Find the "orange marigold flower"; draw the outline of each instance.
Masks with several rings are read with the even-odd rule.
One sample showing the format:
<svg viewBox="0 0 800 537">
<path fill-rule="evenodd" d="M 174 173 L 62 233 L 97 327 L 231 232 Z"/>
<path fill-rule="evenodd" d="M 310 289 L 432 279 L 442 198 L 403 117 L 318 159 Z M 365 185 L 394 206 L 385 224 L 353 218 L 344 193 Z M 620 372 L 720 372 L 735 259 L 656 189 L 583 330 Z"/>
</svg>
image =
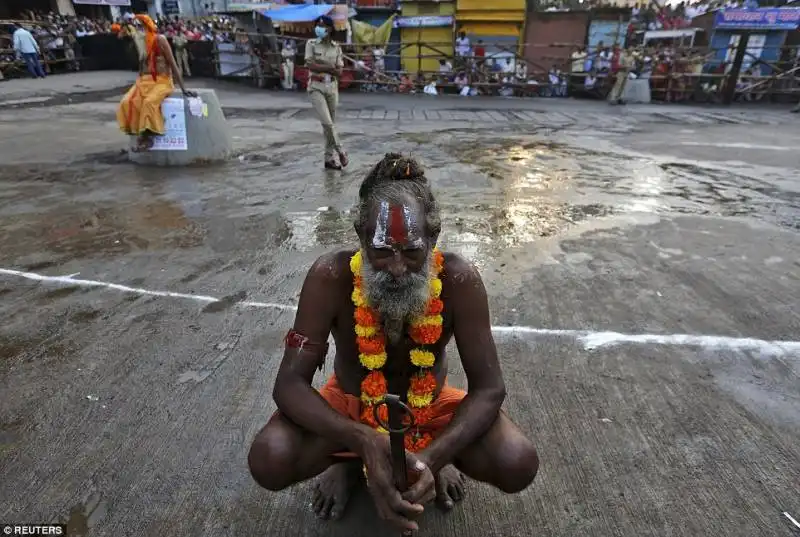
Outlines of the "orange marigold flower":
<svg viewBox="0 0 800 537">
<path fill-rule="evenodd" d="M 355 308 L 354 314 L 354 318 L 357 324 L 363 326 L 377 326 L 379 321 L 378 314 L 371 308 L 363 306 Z"/>
<path fill-rule="evenodd" d="M 354 277 L 354 287 L 362 287 L 362 277 L 359 275 L 355 276 Z"/>
<path fill-rule="evenodd" d="M 409 391 L 416 395 L 426 395 L 435 392 L 437 385 L 436 379 L 432 372 L 427 371 L 414 374 L 410 380 Z"/>
<path fill-rule="evenodd" d="M 380 425 L 375 419 L 374 414 L 374 405 L 363 405 L 363 407 L 360 418 L 361 422 L 368 425 L 373 428 L 377 429 Z M 381 405 L 378 409 L 379 416 L 384 423 L 388 424 L 388 407 L 385 405 Z"/>
<path fill-rule="evenodd" d="M 420 408 L 412 408 L 412 413 L 414 417 L 416 427 L 417 426 L 423 426 L 429 422 L 434 418 L 434 412 L 431 406 L 427 406 Z"/>
<path fill-rule="evenodd" d="M 417 326 L 412 326 L 409 331 L 412 340 L 418 344 L 433 344 L 437 342 L 441 336 L 442 332 L 442 325 L 419 325 Z"/>
<path fill-rule="evenodd" d="M 428 303 L 426 311 L 425 316 L 432 316 L 441 314 L 444 308 L 444 304 L 442 300 L 438 298 L 432 298 Z"/>
<path fill-rule="evenodd" d="M 383 353 L 385 349 L 385 341 L 381 333 L 369 338 L 363 337 L 357 337 L 356 340 L 358 347 L 360 353 L 371 355 Z"/>
<path fill-rule="evenodd" d="M 444 261 L 444 256 L 442 252 L 437 249 L 434 253 L 433 263 L 437 273 L 443 271 Z"/>
<path fill-rule="evenodd" d="M 430 433 L 417 433 L 415 434 L 409 434 L 405 436 L 404 441 L 406 450 L 416 453 L 427 448 L 433 439 Z"/>
<path fill-rule="evenodd" d="M 361 384 L 361 393 L 366 395 L 371 398 L 376 398 L 386 394 L 388 388 L 386 379 L 382 372 L 378 370 L 374 370 L 366 375 Z"/>
</svg>

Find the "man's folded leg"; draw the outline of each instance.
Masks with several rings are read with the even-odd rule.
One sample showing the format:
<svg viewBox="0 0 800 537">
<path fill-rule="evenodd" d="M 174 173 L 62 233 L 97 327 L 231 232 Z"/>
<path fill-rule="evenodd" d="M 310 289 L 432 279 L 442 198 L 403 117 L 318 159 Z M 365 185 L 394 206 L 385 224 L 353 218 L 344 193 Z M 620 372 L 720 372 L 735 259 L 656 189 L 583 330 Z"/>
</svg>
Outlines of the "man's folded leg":
<svg viewBox="0 0 800 537">
<path fill-rule="evenodd" d="M 339 445 L 301 428 L 277 411 L 255 439 L 249 455 L 250 470 L 255 480 L 264 488 L 277 491 L 320 474 L 308 503 L 318 517 L 325 519 L 339 519 L 343 514 L 353 488 L 360 481 L 362 464 L 355 453 L 347 452 Z M 344 392 L 333 375 L 318 392 L 335 411 L 351 419 L 359 419 L 360 399 Z"/>
<path fill-rule="evenodd" d="M 249 467 L 254 479 L 263 487 L 269 490 L 277 491 L 320 474 L 332 464 L 343 457 L 334 455 L 344 450 L 335 442 L 319 436 L 298 426 L 280 412 L 276 411 L 265 426 L 255 437 L 248 458 Z M 333 376 L 318 392 L 336 412 L 349 417 L 358 416 L 359 399 L 344 392 Z"/>
</svg>

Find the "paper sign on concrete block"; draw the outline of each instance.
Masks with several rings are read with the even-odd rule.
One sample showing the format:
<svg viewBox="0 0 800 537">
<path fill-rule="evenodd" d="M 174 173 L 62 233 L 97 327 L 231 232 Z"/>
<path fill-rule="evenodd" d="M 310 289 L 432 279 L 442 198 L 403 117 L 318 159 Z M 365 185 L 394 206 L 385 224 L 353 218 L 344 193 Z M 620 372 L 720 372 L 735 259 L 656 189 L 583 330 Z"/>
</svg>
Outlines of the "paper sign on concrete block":
<svg viewBox="0 0 800 537">
<path fill-rule="evenodd" d="M 154 138 L 154 143 L 151 150 L 171 151 L 188 149 L 186 126 L 185 104 L 183 98 L 166 98 L 162 104 L 162 112 L 165 122 L 165 135 Z"/>
</svg>

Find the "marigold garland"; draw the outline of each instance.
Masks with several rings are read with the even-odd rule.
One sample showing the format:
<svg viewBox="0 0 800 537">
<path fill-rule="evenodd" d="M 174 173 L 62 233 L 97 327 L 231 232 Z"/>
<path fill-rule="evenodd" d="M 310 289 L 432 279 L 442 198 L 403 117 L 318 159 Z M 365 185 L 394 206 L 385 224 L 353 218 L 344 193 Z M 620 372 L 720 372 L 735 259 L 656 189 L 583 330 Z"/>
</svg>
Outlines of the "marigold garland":
<svg viewBox="0 0 800 537">
<path fill-rule="evenodd" d="M 379 314 L 370 307 L 363 292 L 361 275 L 362 255 L 360 251 L 351 256 L 350 263 L 354 286 L 351 298 L 354 305 L 355 331 L 360 363 L 368 371 L 361 383 L 361 422 L 383 433 L 387 433 L 374 418 L 374 406 L 383 401 L 388 389 L 386 378 L 380 369 L 386 364 L 385 337 L 381 327 Z M 416 348 L 409 351 L 410 362 L 421 370 L 412 376 L 407 395 L 416 426 L 415 431 L 405 437 L 406 450 L 416 452 L 425 449 L 433 439 L 431 433 L 421 433 L 418 428 L 433 419 L 431 406 L 437 386 L 436 379 L 430 369 L 435 363 L 435 354 L 424 348 Z M 409 333 L 412 340 L 419 345 L 432 345 L 438 341 L 442 333 L 444 303 L 441 299 L 442 283 L 439 277 L 444 265 L 444 256 L 438 249 L 434 249 L 433 256 L 432 276 L 429 286 L 429 298 L 424 315 L 410 324 Z M 379 415 L 385 423 L 388 419 L 388 411 L 383 405 L 379 410 Z"/>
<path fill-rule="evenodd" d="M 422 433 L 416 432 L 405 436 L 404 441 L 406 451 L 414 452 L 418 452 L 423 450 L 432 442 L 433 438 L 431 434 L 427 432 Z"/>
</svg>

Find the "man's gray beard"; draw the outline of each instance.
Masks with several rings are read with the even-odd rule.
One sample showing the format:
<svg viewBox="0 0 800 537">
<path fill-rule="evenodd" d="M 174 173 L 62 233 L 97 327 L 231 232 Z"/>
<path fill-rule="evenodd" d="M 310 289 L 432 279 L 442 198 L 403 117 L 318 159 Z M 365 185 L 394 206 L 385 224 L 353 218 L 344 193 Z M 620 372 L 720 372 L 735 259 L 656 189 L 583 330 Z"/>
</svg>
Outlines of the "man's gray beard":
<svg viewBox="0 0 800 537">
<path fill-rule="evenodd" d="M 384 331 L 389 341 L 393 343 L 399 342 L 403 335 L 404 324 L 411 321 L 424 314 L 429 297 L 429 286 L 432 257 L 429 252 L 421 272 L 409 272 L 399 279 L 386 272 L 376 270 L 368 263 L 366 254 L 362 252 L 363 260 L 361 272 L 363 291 L 370 306 L 380 315 Z"/>
</svg>

